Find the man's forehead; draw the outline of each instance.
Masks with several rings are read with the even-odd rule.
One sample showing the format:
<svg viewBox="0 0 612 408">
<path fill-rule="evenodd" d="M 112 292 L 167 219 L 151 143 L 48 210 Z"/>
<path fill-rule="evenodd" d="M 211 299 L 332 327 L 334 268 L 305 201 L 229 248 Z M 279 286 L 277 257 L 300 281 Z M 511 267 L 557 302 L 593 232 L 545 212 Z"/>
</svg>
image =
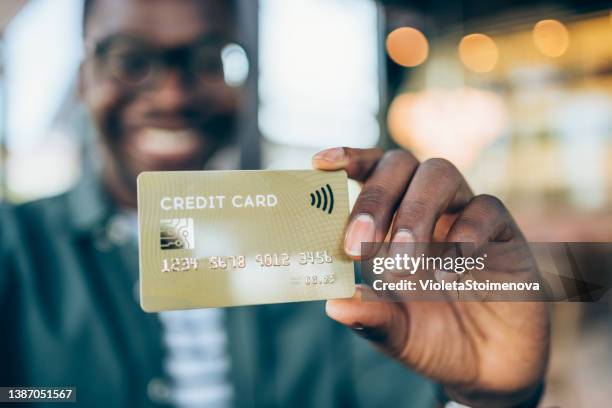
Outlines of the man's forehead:
<svg viewBox="0 0 612 408">
<path fill-rule="evenodd" d="M 187 43 L 203 35 L 210 33 L 230 33 L 234 30 L 232 16 L 231 1 L 223 0 L 95 0 L 89 13 L 86 34 L 87 38 L 98 41 L 110 36 L 127 33 L 139 36 L 149 41 L 162 45 L 174 45 Z"/>
</svg>

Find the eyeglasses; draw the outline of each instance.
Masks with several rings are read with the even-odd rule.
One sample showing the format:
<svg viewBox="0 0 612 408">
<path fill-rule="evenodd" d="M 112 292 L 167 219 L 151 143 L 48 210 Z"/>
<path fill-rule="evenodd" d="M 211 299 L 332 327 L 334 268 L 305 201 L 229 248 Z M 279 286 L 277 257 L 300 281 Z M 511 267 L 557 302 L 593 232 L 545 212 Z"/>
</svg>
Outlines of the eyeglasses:
<svg viewBox="0 0 612 408">
<path fill-rule="evenodd" d="M 191 85 L 197 85 L 207 81 L 219 79 L 223 80 L 224 73 L 222 55 L 227 43 L 208 39 L 196 42 L 187 46 L 165 49 L 161 49 L 153 47 L 140 41 L 128 40 L 111 40 L 97 44 L 94 48 L 94 55 L 102 70 L 121 82 L 131 86 L 147 86 L 155 83 L 165 69 L 176 69 L 180 71 L 184 79 Z"/>
</svg>

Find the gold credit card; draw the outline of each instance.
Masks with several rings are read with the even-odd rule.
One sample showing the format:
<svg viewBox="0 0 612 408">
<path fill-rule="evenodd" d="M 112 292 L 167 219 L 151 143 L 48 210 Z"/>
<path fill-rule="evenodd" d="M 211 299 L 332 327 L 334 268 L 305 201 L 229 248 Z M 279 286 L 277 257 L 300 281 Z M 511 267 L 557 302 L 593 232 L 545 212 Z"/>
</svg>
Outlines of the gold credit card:
<svg viewBox="0 0 612 408">
<path fill-rule="evenodd" d="M 344 231 L 349 213 L 347 178 L 345 171 L 331 172 L 298 170 L 294 171 L 218 171 L 144 172 L 138 177 L 138 204 L 141 307 L 150 312 L 181 309 L 305 301 L 350 297 L 355 291 L 353 262 L 343 252 Z"/>
</svg>

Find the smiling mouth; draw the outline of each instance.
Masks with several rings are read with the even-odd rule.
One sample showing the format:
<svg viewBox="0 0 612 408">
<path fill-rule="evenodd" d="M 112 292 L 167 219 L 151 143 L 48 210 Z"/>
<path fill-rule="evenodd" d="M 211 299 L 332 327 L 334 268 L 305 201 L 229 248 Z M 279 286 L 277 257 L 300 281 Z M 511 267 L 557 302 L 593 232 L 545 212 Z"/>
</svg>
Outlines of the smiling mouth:
<svg viewBox="0 0 612 408">
<path fill-rule="evenodd" d="M 170 129 L 147 127 L 137 131 L 129 137 L 127 144 L 127 148 L 137 159 L 153 162 L 175 164 L 186 161 L 190 161 L 201 154 L 203 147 L 206 143 L 202 134 L 194 128 L 174 129 Z"/>
</svg>

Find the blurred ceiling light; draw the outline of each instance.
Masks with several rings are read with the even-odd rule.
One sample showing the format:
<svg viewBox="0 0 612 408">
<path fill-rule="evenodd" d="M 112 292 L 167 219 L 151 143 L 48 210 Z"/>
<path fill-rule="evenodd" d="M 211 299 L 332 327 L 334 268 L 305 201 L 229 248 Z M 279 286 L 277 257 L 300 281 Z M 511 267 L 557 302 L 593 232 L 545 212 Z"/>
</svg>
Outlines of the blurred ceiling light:
<svg viewBox="0 0 612 408">
<path fill-rule="evenodd" d="M 484 73 L 492 71 L 495 67 L 498 61 L 499 57 L 498 49 L 493 39 L 486 35 L 478 33 L 464 36 L 459 45 L 459 55 L 462 62 L 467 68 L 475 72 Z"/>
<path fill-rule="evenodd" d="M 559 21 L 550 19 L 540 21 L 534 26 L 533 33 L 533 40 L 536 46 L 541 53 L 549 57 L 560 57 L 567 51 L 569 44 L 569 33 L 566 27 Z"/>
<path fill-rule="evenodd" d="M 428 40 L 421 31 L 411 27 L 403 27 L 394 30 L 387 36 L 386 45 L 387 51 L 391 59 L 398 64 L 407 67 L 415 67 L 421 64 L 428 58 L 429 48 Z"/>
<path fill-rule="evenodd" d="M 221 54 L 225 82 L 230 86 L 236 87 L 241 85 L 247 80 L 249 69 L 249 62 L 245 51 L 239 44 L 232 43 L 224 47 Z"/>
<path fill-rule="evenodd" d="M 390 107 L 388 115 L 388 128 L 392 137 L 399 145 L 413 150 L 423 159 L 431 157 L 444 157 L 461 167 L 468 165 L 488 144 L 502 133 L 507 121 L 507 110 L 501 97 L 493 92 L 469 88 L 462 88 L 453 90 L 436 90 L 402 94 L 395 98 Z"/>
</svg>

